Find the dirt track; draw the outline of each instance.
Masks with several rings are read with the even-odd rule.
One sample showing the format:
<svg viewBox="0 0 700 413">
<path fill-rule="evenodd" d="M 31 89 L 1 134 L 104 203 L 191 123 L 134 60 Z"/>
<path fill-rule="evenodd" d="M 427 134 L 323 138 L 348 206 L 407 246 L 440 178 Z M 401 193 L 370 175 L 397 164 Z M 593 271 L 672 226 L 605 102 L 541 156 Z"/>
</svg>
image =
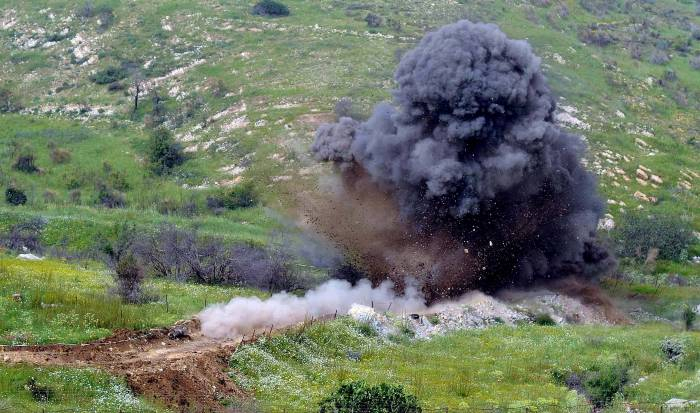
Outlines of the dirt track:
<svg viewBox="0 0 700 413">
<path fill-rule="evenodd" d="M 201 335 L 197 321 L 185 322 L 189 331 L 189 336 L 178 339 L 168 337 L 169 329 L 156 329 L 138 332 L 122 330 L 105 339 L 82 345 L 55 345 L 16 347 L 0 347 L 1 357 L 5 363 L 26 363 L 40 365 L 55 365 L 77 367 L 97 367 L 126 378 L 127 382 L 135 392 L 157 400 L 177 410 L 185 412 L 224 411 L 220 400 L 228 398 L 243 398 L 247 395 L 231 381 L 226 373 L 228 357 L 243 340 L 214 340 Z"/>
</svg>

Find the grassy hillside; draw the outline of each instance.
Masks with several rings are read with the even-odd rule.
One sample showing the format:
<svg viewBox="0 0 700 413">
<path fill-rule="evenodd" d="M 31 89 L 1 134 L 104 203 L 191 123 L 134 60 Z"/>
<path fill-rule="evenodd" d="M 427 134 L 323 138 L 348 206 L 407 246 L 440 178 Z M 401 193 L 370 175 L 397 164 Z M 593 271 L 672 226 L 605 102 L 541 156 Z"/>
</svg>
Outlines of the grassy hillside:
<svg viewBox="0 0 700 413">
<path fill-rule="evenodd" d="M 0 256 L 0 344 L 78 343 L 106 337 L 116 328 L 143 329 L 171 325 L 176 321 L 194 316 L 208 304 L 227 301 L 235 296 L 264 295 L 252 289 L 188 284 L 162 279 L 151 280 L 144 286 L 146 295 L 151 299 L 142 304 L 127 304 L 109 290 L 114 283 L 112 276 L 101 267 L 83 269 L 73 265 L 51 260 L 28 262 Z"/>
<path fill-rule="evenodd" d="M 640 208 L 684 217 L 695 230 L 699 229 L 697 116 L 700 73 L 690 65 L 700 48 L 693 34 L 700 22 L 691 1 L 624 2 L 568 1 L 424 2 L 385 2 L 289 1 L 291 16 L 273 19 L 250 15 L 251 4 L 225 1 L 180 2 L 164 0 L 134 5 L 114 1 L 94 3 L 92 11 L 68 1 L 4 3 L 0 41 L 9 52 L 0 57 L 3 85 L 24 108 L 20 115 L 4 115 L 0 137 L 6 149 L 1 158 L 3 188 L 14 184 L 28 192 L 27 209 L 37 210 L 85 206 L 108 216 L 115 212 L 99 208 L 94 185 L 99 182 L 125 194 L 127 208 L 183 215 L 207 215 L 206 195 L 245 180 L 253 181 L 267 204 L 277 209 L 288 207 L 298 189 L 312 188 L 319 170 L 306 154 L 317 122 L 333 118 L 329 113 L 340 97 L 350 97 L 361 115 L 377 102 L 389 98 L 393 69 L 399 56 L 428 30 L 462 17 L 496 23 L 511 37 L 528 39 L 543 60 L 543 67 L 560 102 L 561 122 L 586 136 L 591 148 L 589 167 L 600 176 L 600 190 L 610 201 L 610 213 L 616 218 L 624 211 Z M 167 177 L 154 177 L 143 168 L 149 127 L 162 122 L 175 133 L 191 158 Z M 26 174 L 11 168 L 18 151 L 35 152 L 39 173 Z M 143 79 L 148 92 L 133 113 L 133 78 Z M 70 160 L 58 165 L 48 158 L 56 147 L 70 152 Z M 383 25 L 371 29 L 363 19 L 369 12 L 382 16 Z M 107 68 L 117 72 L 111 87 L 92 80 L 105 77 Z M 640 164 L 661 180 L 636 179 Z M 660 56 L 669 58 L 667 63 L 657 64 Z"/>
<path fill-rule="evenodd" d="M 364 380 L 371 383 L 388 382 L 400 384 L 418 397 L 426 411 L 438 411 L 445 407 L 459 411 L 500 408 L 512 411 L 562 412 L 591 411 L 583 399 L 563 383 L 573 373 L 584 378 L 587 371 L 608 372 L 618 369 L 625 370 L 624 400 L 628 405 L 652 411 L 671 398 L 695 398 L 700 390 L 700 378 L 697 373 L 699 340 L 698 334 L 681 333 L 667 326 L 651 325 L 628 327 L 573 326 L 561 327 L 526 326 L 516 327 L 499 326 L 480 331 L 466 331 L 413 344 L 400 336 L 389 342 L 374 335 L 372 327 L 359 325 L 347 320 L 340 320 L 332 323 L 313 326 L 301 332 L 263 340 L 238 350 L 230 359 L 234 378 L 242 385 L 254 391 L 264 411 L 307 411 L 340 384 L 353 380 Z M 667 338 L 683 341 L 689 350 L 683 363 L 669 363 L 661 351 L 661 342 Z M 626 412 L 621 398 L 605 411 Z M 349 353 L 360 353 L 360 361 L 353 361 Z"/>
</svg>

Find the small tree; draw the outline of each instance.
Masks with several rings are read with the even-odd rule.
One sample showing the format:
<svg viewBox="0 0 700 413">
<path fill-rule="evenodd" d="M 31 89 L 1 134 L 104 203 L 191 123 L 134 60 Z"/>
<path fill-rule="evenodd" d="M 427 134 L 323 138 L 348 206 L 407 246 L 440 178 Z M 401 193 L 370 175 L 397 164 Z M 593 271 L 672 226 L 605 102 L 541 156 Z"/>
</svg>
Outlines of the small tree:
<svg viewBox="0 0 700 413">
<path fill-rule="evenodd" d="M 280 17 L 287 16 L 290 14 L 289 10 L 287 6 L 281 3 L 274 0 L 261 0 L 254 6 L 252 10 L 252 14 L 261 16 L 276 17 Z"/>
<path fill-rule="evenodd" d="M 115 270 L 117 285 L 117 291 L 120 297 L 126 301 L 132 303 L 140 302 L 139 301 L 142 295 L 141 287 L 144 277 L 144 272 L 133 254 L 129 253 L 120 258 L 117 262 Z"/>
<path fill-rule="evenodd" d="M 356 412 L 369 413 L 418 413 L 422 411 L 415 396 L 406 394 L 402 386 L 383 383 L 376 386 L 371 386 L 361 381 L 355 381 L 340 386 L 333 394 L 321 401 L 320 406 L 320 413 L 352 413 Z"/>
<path fill-rule="evenodd" d="M 685 304 L 683 311 L 682 316 L 685 328 L 688 332 L 691 330 L 695 322 L 697 315 L 694 309 L 688 304 Z"/>
<path fill-rule="evenodd" d="M 154 130 L 149 141 L 148 158 L 152 171 L 158 175 L 162 175 L 168 173 L 171 169 L 184 163 L 185 157 L 180 144 L 175 141 L 171 132 L 163 127 Z"/>
<path fill-rule="evenodd" d="M 20 189 L 13 187 L 9 187 L 5 192 L 5 198 L 7 203 L 14 206 L 23 205 L 27 202 L 27 198 L 24 192 Z"/>
</svg>

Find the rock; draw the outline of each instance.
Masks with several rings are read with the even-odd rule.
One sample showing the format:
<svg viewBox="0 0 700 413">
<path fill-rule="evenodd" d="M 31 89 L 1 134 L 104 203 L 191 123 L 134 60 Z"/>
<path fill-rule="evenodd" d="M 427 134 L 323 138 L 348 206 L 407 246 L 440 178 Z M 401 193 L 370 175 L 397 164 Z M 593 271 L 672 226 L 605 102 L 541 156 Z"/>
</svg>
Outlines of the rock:
<svg viewBox="0 0 700 413">
<path fill-rule="evenodd" d="M 646 148 L 649 146 L 645 141 L 640 138 L 635 138 L 635 143 L 639 146 L 645 148 Z"/>
<path fill-rule="evenodd" d="M 687 190 L 691 190 L 692 189 L 692 185 L 688 181 L 684 180 L 680 180 L 682 181 L 679 181 L 679 186 Z"/>
<path fill-rule="evenodd" d="M 657 175 L 652 174 L 650 177 L 650 180 L 655 184 L 659 185 L 663 184 L 663 180 Z"/>
<path fill-rule="evenodd" d="M 639 184 L 643 186 L 647 186 L 648 184 L 648 182 L 647 181 L 642 179 L 638 177 L 637 176 L 636 180 Z"/>
<path fill-rule="evenodd" d="M 636 171 L 636 177 L 643 180 L 648 180 L 649 178 L 648 174 L 642 169 L 640 168 L 639 167 Z"/>
<path fill-rule="evenodd" d="M 172 340 L 179 340 L 187 338 L 189 338 L 189 332 L 188 328 L 184 325 L 176 325 L 169 330 L 168 334 L 168 338 Z"/>
<path fill-rule="evenodd" d="M 18 302 L 22 302 L 23 298 L 21 294 L 19 293 L 14 293 L 12 296 L 13 301 Z"/>
<path fill-rule="evenodd" d="M 44 260 L 43 259 L 43 257 L 39 257 L 31 253 L 24 253 L 18 255 L 17 258 L 21 260 L 34 261 Z"/>
<path fill-rule="evenodd" d="M 606 217 L 602 218 L 598 221 L 598 229 L 600 230 L 604 230 L 609 231 L 615 228 L 615 222 L 612 218 Z"/>
<path fill-rule="evenodd" d="M 639 191 L 636 191 L 633 195 L 635 198 L 641 201 L 648 202 L 650 202 L 650 198 L 645 194 Z"/>
<path fill-rule="evenodd" d="M 691 408 L 698 405 L 698 401 L 694 400 L 690 400 L 675 398 L 673 398 L 668 400 L 668 401 L 664 403 L 664 411 L 673 411 L 677 410 L 682 411 L 688 411 L 687 409 Z"/>
<path fill-rule="evenodd" d="M 667 284 L 671 285 L 680 286 L 685 286 L 689 283 L 688 282 L 686 278 L 678 274 L 670 274 L 667 278 L 666 280 Z"/>
</svg>

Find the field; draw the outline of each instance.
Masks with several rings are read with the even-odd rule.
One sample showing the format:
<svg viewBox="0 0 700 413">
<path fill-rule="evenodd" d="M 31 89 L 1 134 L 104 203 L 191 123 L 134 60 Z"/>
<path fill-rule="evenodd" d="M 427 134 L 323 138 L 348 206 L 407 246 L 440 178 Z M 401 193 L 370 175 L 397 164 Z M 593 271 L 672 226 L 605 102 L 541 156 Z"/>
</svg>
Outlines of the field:
<svg viewBox="0 0 700 413">
<path fill-rule="evenodd" d="M 623 326 L 500 326 L 417 342 L 401 336 L 386 341 L 346 318 L 242 346 L 231 358 L 229 371 L 235 383 L 251 395 L 240 404 L 275 411 L 306 411 L 341 383 L 357 379 L 401 384 L 419 398 L 426 411 L 501 407 L 535 411 L 566 411 L 586 401 L 562 383 L 562 377 L 623 366 L 628 377 L 608 409 L 661 404 L 672 398 L 700 399 L 700 340 L 697 331 L 681 332 L 682 311 L 700 304 L 700 239 L 700 11 L 691 0 L 621 1 L 582 0 L 394 1 L 285 0 L 291 15 L 279 18 L 252 15 L 253 2 L 221 0 L 128 2 L 117 1 L 7 0 L 0 8 L 0 136 L 0 345 L 78 344 L 108 337 L 120 329 L 140 330 L 166 326 L 194 316 L 207 305 L 239 296 L 269 296 L 269 292 L 246 286 L 220 286 L 148 276 L 143 287 L 148 300 L 127 304 L 116 294 L 113 266 L 105 264 L 104 245 L 118 243 L 122 226 L 130 223 L 138 234 L 157 234 L 172 226 L 218 240 L 256 246 L 305 242 L 299 201 L 315 191 L 330 168 L 314 161 L 309 151 L 317 125 L 336 119 L 340 98 L 352 100 L 352 117 L 366 118 L 376 103 L 391 99 L 394 69 L 401 56 L 427 32 L 462 18 L 495 23 L 510 37 L 529 41 L 557 98 L 556 123 L 584 137 L 590 149 L 583 163 L 596 175 L 609 220 L 598 232 L 621 257 L 619 269 L 601 282 L 604 290 L 624 312 L 640 311 L 663 320 Z M 127 380 L 96 368 L 0 365 L 0 411 L 82 409 L 93 411 L 162 411 L 159 403 L 133 393 Z M 635 245 L 622 232 L 632 214 L 670 217 L 677 227 L 664 240 L 690 234 L 687 243 L 673 243 L 649 263 L 647 250 L 659 245 Z M 170 131 L 185 160 L 159 175 L 149 157 L 151 138 L 160 127 Z M 666 337 L 681 340 L 688 352 L 682 364 L 668 362 L 659 348 Z M 16 230 L 35 224 L 37 249 L 26 251 L 9 242 Z M 221 206 L 217 200 L 248 184 L 255 198 L 251 205 Z M 295 265 L 318 282 L 328 269 L 313 266 L 308 257 L 296 257 Z M 30 377 L 55 392 L 49 403 L 37 401 L 27 384 Z M 15 206 L 6 194 L 9 189 L 22 191 L 27 201 Z M 40 261 L 21 261 L 15 256 L 28 251 L 47 258 Z M 367 14 L 380 15 L 381 25 L 368 27 Z M 643 235 L 660 241 L 652 224 Z M 362 353 L 359 362 L 348 359 L 348 351 Z M 134 103 L 135 87 L 142 88 L 138 108 Z M 279 233 L 291 234 L 291 238 L 274 241 Z"/>
</svg>

